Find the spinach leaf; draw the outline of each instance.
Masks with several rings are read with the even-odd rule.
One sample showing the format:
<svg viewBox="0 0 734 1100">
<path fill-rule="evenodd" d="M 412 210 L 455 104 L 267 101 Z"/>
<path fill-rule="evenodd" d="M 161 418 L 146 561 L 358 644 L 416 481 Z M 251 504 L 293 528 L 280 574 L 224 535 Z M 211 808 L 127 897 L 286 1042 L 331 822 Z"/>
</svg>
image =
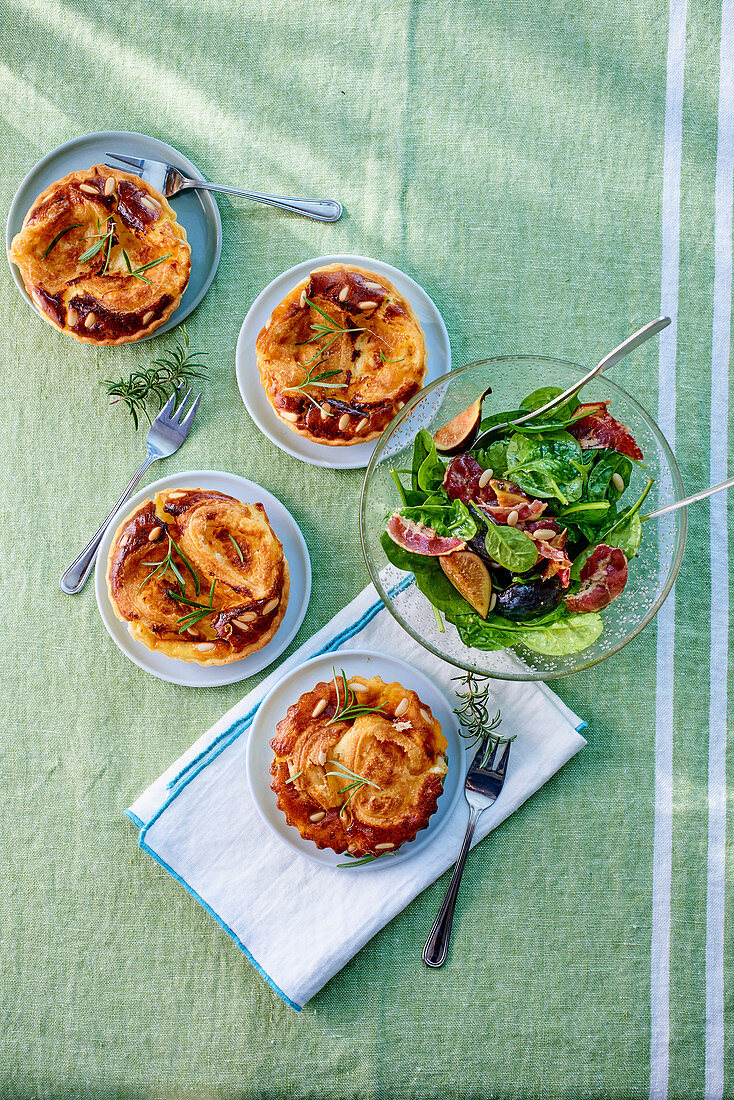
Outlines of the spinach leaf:
<svg viewBox="0 0 734 1100">
<path fill-rule="evenodd" d="M 581 499 L 584 487 L 587 468 L 581 447 L 568 432 L 548 432 L 542 437 L 529 437 L 519 432 L 514 433 L 507 446 L 507 471 L 509 476 L 520 485 L 524 491 L 539 497 L 554 498 L 564 506 Z"/>
<path fill-rule="evenodd" d="M 597 612 L 577 614 L 570 614 L 546 626 L 532 627 L 527 624 L 519 639 L 527 648 L 546 656 L 560 656 L 582 651 L 590 646 L 596 641 L 603 631 L 603 620 Z"/>
<path fill-rule="evenodd" d="M 602 544 L 621 549 L 629 561 L 637 555 L 640 547 L 642 531 L 639 511 L 653 483 L 650 478 L 637 501 L 610 524 L 608 524 L 599 531 L 593 542 L 574 559 L 571 572 L 571 580 L 579 581 L 581 570 L 593 553 L 596 546 Z"/>
<path fill-rule="evenodd" d="M 502 479 L 508 473 L 507 458 L 508 440 L 497 439 L 485 449 L 472 451 L 473 456 L 484 469 L 492 469 L 494 477 Z"/>
<path fill-rule="evenodd" d="M 578 652 L 593 644 L 602 633 L 603 623 L 601 616 L 596 613 L 572 615 L 565 610 L 562 615 L 547 622 L 534 623 L 498 624 L 494 619 L 482 620 L 477 616 L 468 616 L 457 620 L 456 627 L 462 641 L 468 646 L 484 650 L 497 650 L 521 644 L 535 652 L 549 656 L 560 656 Z"/>
<path fill-rule="evenodd" d="M 411 474 L 411 484 L 413 490 L 419 490 L 418 473 L 422 464 L 433 449 L 435 454 L 435 448 L 431 434 L 424 430 L 420 430 L 415 437 L 413 451 Z"/>
<path fill-rule="evenodd" d="M 628 559 L 637 556 L 641 540 L 641 528 L 640 509 L 654 481 L 649 479 L 641 494 L 631 507 L 624 512 L 610 525 L 603 529 L 599 537 L 599 541 L 611 546 L 621 548 Z"/>
<path fill-rule="evenodd" d="M 408 471 L 399 471 L 392 469 L 391 474 L 400 494 L 401 499 L 403 506 L 415 507 L 425 502 L 427 498 L 426 494 L 423 490 L 406 489 L 400 480 L 399 473 Z"/>
<path fill-rule="evenodd" d="M 496 626 L 494 622 L 488 622 L 475 615 L 456 618 L 455 625 L 459 636 L 464 644 L 471 648 L 475 648 L 487 651 L 504 649 L 510 647 L 516 643 L 517 639 L 512 632 L 504 630 Z"/>
<path fill-rule="evenodd" d="M 455 500 L 450 502 L 434 504 L 426 502 L 417 507 L 405 508 L 399 513 L 406 519 L 424 524 L 443 536 L 454 536 L 468 541 L 476 535 L 478 530 L 476 521 L 465 503 L 459 500 Z"/>
<path fill-rule="evenodd" d="M 432 436 L 424 429 L 418 433 L 414 447 L 414 463 L 422 452 L 426 455 L 421 461 L 416 474 L 416 468 L 414 464 L 413 473 L 417 484 L 413 486 L 429 493 L 442 488 L 446 468 L 438 456 Z M 420 441 L 420 449 L 416 450 Z"/>
<path fill-rule="evenodd" d="M 521 403 L 521 407 L 528 411 L 534 411 L 560 395 L 564 391 L 559 387 L 550 386 L 541 388 L 528 395 Z M 564 421 L 570 418 L 580 403 L 577 397 L 573 396 L 561 405 L 547 412 L 542 419 L 547 418 L 560 421 Z"/>
<path fill-rule="evenodd" d="M 606 500 L 596 500 L 574 504 L 559 511 L 558 518 L 569 519 L 578 524 L 588 524 L 601 523 L 610 518 L 611 504 Z"/>
<path fill-rule="evenodd" d="M 464 617 L 472 611 L 471 607 L 446 577 L 437 561 L 433 559 L 435 563 L 435 569 L 425 570 L 415 574 L 416 585 L 434 606 L 443 612 L 449 622 L 454 622 Z"/>
<path fill-rule="evenodd" d="M 527 413 L 528 409 L 521 408 L 495 413 L 486 417 L 481 421 L 480 428 L 480 432 L 485 432 L 499 424 L 509 423 Z"/>
<path fill-rule="evenodd" d="M 489 522 L 485 536 L 485 546 L 489 555 L 503 567 L 515 573 L 524 573 L 535 565 L 538 559 L 538 551 L 534 540 L 522 531 L 515 527 L 499 526 Z"/>
<path fill-rule="evenodd" d="M 606 500 L 612 503 L 616 502 L 624 492 L 629 482 L 632 470 L 632 463 L 626 456 L 614 451 L 601 451 L 588 477 L 585 495 L 586 499 L 591 501 L 600 500 Z M 619 489 L 614 483 L 613 478 L 615 473 L 619 475 L 624 483 L 623 489 Z"/>
</svg>

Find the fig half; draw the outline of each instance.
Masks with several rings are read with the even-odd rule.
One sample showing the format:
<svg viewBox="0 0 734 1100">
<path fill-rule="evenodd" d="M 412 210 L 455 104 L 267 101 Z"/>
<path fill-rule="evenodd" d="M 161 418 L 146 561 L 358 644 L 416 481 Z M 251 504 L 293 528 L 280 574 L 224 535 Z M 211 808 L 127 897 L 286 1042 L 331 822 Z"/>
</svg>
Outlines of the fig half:
<svg viewBox="0 0 734 1100">
<path fill-rule="evenodd" d="M 475 401 L 434 434 L 433 438 L 436 449 L 440 454 L 454 455 L 469 449 L 472 443 L 477 436 L 481 421 L 483 400 L 492 392 L 489 386 Z"/>
<path fill-rule="evenodd" d="M 484 620 L 487 616 L 492 593 L 492 581 L 487 567 L 477 554 L 470 551 L 457 551 L 438 560 L 444 573 L 459 593 Z"/>
</svg>

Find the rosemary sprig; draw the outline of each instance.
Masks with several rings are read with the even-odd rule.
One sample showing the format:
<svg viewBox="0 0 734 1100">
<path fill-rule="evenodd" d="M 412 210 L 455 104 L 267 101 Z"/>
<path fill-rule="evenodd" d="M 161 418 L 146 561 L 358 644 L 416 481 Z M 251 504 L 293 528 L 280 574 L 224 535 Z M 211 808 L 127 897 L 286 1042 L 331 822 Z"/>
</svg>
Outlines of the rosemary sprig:
<svg viewBox="0 0 734 1100">
<path fill-rule="evenodd" d="M 379 785 L 353 771 L 337 761 L 328 759 L 325 763 L 334 765 L 337 771 L 326 771 L 325 776 L 336 776 L 340 779 L 348 780 L 347 784 L 338 790 L 339 794 L 351 792 L 340 808 L 339 815 L 343 821 L 346 816 L 346 811 L 349 803 L 356 793 L 366 785 L 370 785 L 378 790 L 382 789 Z"/>
<path fill-rule="evenodd" d="M 169 258 L 171 254 L 168 254 L 151 261 L 135 269 L 132 268 L 129 256 L 125 249 L 122 249 L 122 253 L 128 272 L 128 274 L 144 282 L 148 285 L 152 285 L 152 281 L 141 274 L 141 273 L 161 263 L 165 260 Z"/>
<path fill-rule="evenodd" d="M 152 420 L 148 410 L 148 404 L 157 405 L 158 412 L 170 397 L 175 394 L 181 383 L 205 377 L 206 365 L 198 360 L 204 353 L 190 350 L 189 339 L 185 326 L 180 325 L 180 335 L 175 346 L 162 357 L 155 360 L 150 368 L 133 371 L 128 377 L 116 381 L 107 379 L 100 383 L 107 387 L 110 405 L 122 402 L 132 417 L 136 431 L 139 426 L 139 418 L 142 413 L 150 424 Z"/>
<path fill-rule="evenodd" d="M 237 542 L 231 534 L 232 533 L 228 533 L 228 537 L 234 546 L 237 552 L 240 562 L 244 563 L 244 556 L 241 548 Z"/>
<path fill-rule="evenodd" d="M 74 229 L 81 227 L 82 223 L 77 223 L 77 224 L 69 226 L 61 230 L 53 239 L 42 255 L 42 259 L 45 259 L 60 240 L 68 233 Z"/>
<path fill-rule="evenodd" d="M 283 387 L 284 392 L 300 392 L 318 408 L 320 407 L 318 402 L 310 394 L 306 392 L 306 387 L 315 384 L 320 384 L 323 389 L 338 389 L 346 387 L 346 382 L 338 383 L 324 381 L 325 380 L 341 373 L 339 369 L 335 369 L 326 371 L 314 376 L 313 372 L 319 364 L 315 363 L 307 371 L 305 365 L 301 365 L 303 370 L 306 371 L 306 377 L 302 382 L 295 386 Z"/>
<path fill-rule="evenodd" d="M 109 219 L 107 223 L 108 227 L 107 231 L 103 234 L 100 230 L 100 220 L 97 218 L 97 226 L 98 232 L 87 236 L 81 239 L 94 239 L 98 242 L 91 246 L 79 257 L 79 262 L 85 262 L 93 258 L 107 245 L 107 251 L 105 263 L 102 273 L 103 275 L 106 271 L 109 261 L 112 244 L 112 239 L 115 232 L 115 225 L 114 220 Z"/>
<path fill-rule="evenodd" d="M 381 348 L 379 354 L 380 361 L 385 364 L 399 363 L 405 360 L 405 356 L 399 359 L 389 359 L 385 354 Z"/>
<path fill-rule="evenodd" d="M 372 862 L 381 857 L 372 855 L 368 855 L 361 858 L 352 857 L 354 862 L 349 863 L 345 863 L 334 865 L 338 868 L 345 868 L 358 866 Z"/>
<path fill-rule="evenodd" d="M 303 774 L 303 769 L 296 773 L 287 780 L 286 781 L 286 785 L 294 782 L 299 776 Z"/>
<path fill-rule="evenodd" d="M 333 679 L 336 696 L 336 709 L 334 714 L 327 724 L 354 719 L 362 714 L 377 713 L 384 715 L 383 707 L 375 707 L 359 704 L 353 691 L 349 686 L 345 672 L 341 668 L 341 677 L 344 690 L 344 699 L 341 698 L 335 669 L 332 665 Z"/>
<path fill-rule="evenodd" d="M 324 319 L 325 323 L 319 322 L 312 323 L 310 327 L 313 334 L 309 339 L 297 342 L 298 345 L 317 343 L 325 337 L 329 337 L 328 342 L 320 348 L 314 356 L 303 365 L 305 367 L 324 360 L 328 351 L 340 336 L 352 332 L 363 332 L 361 327 L 344 327 L 313 301 L 304 295 L 304 301 Z"/>
<path fill-rule="evenodd" d="M 184 563 L 193 580 L 196 594 L 200 594 L 200 583 L 199 578 L 191 563 L 175 541 L 168 534 L 168 551 L 166 556 L 160 563 L 154 562 L 143 562 L 142 565 L 154 565 L 153 571 L 143 580 L 138 590 L 138 595 L 146 583 L 158 576 L 163 576 L 169 568 L 176 579 L 182 596 L 185 592 L 185 581 L 172 556 L 172 550 L 175 550 Z"/>
<path fill-rule="evenodd" d="M 462 704 L 453 710 L 461 724 L 460 734 L 468 743 L 467 748 L 472 749 L 488 734 L 492 734 L 500 725 L 502 720 L 499 709 L 491 718 L 488 704 L 490 690 L 487 677 L 479 677 L 474 673 L 468 672 L 462 677 L 452 678 L 464 685 L 464 692 L 456 688 L 456 694 Z M 511 742 L 516 737 L 503 738 L 498 735 L 489 739 L 483 765 L 488 758 L 490 753 L 497 745 Z"/>
<path fill-rule="evenodd" d="M 189 627 L 193 626 L 205 618 L 218 611 L 213 604 L 213 596 L 216 583 L 216 577 L 212 582 L 209 594 L 209 601 L 208 605 L 190 599 L 182 594 L 178 594 L 171 590 L 168 590 L 168 595 L 177 602 L 195 608 L 196 610 L 183 616 L 176 620 L 177 624 L 181 624 L 178 633 L 184 633 Z"/>
</svg>

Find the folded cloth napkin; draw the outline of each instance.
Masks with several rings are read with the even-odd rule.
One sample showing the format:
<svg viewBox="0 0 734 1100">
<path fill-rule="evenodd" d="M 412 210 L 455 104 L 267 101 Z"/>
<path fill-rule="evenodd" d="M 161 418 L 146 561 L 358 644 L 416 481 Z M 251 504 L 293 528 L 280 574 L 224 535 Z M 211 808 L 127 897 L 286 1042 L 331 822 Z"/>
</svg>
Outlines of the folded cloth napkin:
<svg viewBox="0 0 734 1100">
<path fill-rule="evenodd" d="M 458 705 L 451 680 L 458 670 L 436 658 L 412 640 L 387 611 L 371 584 L 327 625 L 296 651 L 217 723 L 136 800 L 126 813 L 140 829 L 140 845 L 196 898 L 232 938 L 278 994 L 295 1009 L 300 1009 L 374 934 L 456 861 L 469 815 L 462 799 L 437 840 L 410 858 L 392 865 L 380 861 L 354 871 L 338 870 L 307 860 L 274 836 L 260 818 L 249 791 L 245 766 L 246 734 L 264 697 L 286 673 L 314 656 L 343 649 L 364 649 L 400 658 L 426 673 L 453 705 Z M 504 729 L 517 733 L 502 795 L 480 820 L 475 836 L 476 844 L 526 800 L 586 743 L 577 731 L 585 725 L 542 683 L 495 681 L 492 700 L 502 712 Z M 383 580 L 406 615 L 409 600 L 422 598 L 410 581 L 386 570 Z"/>
</svg>

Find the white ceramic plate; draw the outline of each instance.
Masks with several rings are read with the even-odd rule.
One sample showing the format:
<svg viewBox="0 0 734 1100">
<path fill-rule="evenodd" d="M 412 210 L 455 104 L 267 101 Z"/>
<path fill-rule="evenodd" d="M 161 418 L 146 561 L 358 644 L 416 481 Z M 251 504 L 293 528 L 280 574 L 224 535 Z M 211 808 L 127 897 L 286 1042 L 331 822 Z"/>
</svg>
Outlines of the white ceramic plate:
<svg viewBox="0 0 734 1100">
<path fill-rule="evenodd" d="M 131 132 L 100 132 L 75 138 L 52 151 L 36 164 L 22 182 L 10 206 L 7 225 L 7 248 L 22 226 L 23 220 L 38 195 L 54 182 L 70 173 L 105 163 L 107 153 L 118 153 L 132 157 L 155 159 L 172 163 L 190 178 L 205 178 L 194 164 L 174 148 L 157 139 Z M 221 218 L 216 203 L 207 191 L 185 191 L 170 200 L 180 222 L 186 230 L 191 250 L 192 267 L 188 284 L 178 307 L 167 321 L 146 339 L 160 335 L 174 328 L 184 320 L 201 300 L 211 284 L 219 262 L 222 240 Z M 18 269 L 11 264 L 12 275 L 21 293 L 34 311 L 39 312 L 27 293 Z M 135 172 L 123 164 L 119 164 L 121 170 Z"/>
<path fill-rule="evenodd" d="M 453 711 L 444 696 L 424 674 L 399 659 L 364 650 L 331 652 L 315 658 L 293 670 L 277 683 L 263 701 L 252 724 L 247 749 L 247 773 L 252 796 L 262 818 L 276 836 L 300 854 L 322 865 L 332 867 L 350 862 L 348 857 L 327 849 L 319 849 L 313 842 L 303 839 L 296 828 L 288 825 L 271 788 L 270 766 L 274 756 L 269 744 L 274 735 L 277 724 L 285 715 L 288 707 L 317 683 L 332 679 L 332 668 L 343 669 L 347 675 L 379 676 L 387 683 L 396 681 L 417 692 L 422 701 L 428 703 L 441 726 L 448 743 L 447 756 L 449 770 L 444 782 L 444 790 L 438 801 L 438 808 L 426 829 L 419 832 L 414 840 L 403 845 L 393 854 L 388 854 L 373 862 L 353 867 L 359 871 L 394 864 L 416 854 L 433 841 L 453 812 L 462 790 L 464 753 Z"/>
<path fill-rule="evenodd" d="M 229 473 L 213 471 L 194 471 L 175 474 L 152 483 L 132 496 L 123 506 L 110 524 L 101 543 L 96 565 L 95 586 L 98 605 L 105 626 L 118 647 L 137 665 L 163 680 L 191 687 L 212 687 L 236 682 L 251 676 L 269 665 L 285 650 L 303 621 L 309 601 L 311 582 L 311 566 L 307 548 L 299 527 L 287 509 L 271 494 L 251 481 Z M 161 490 L 198 487 L 220 491 L 247 503 L 263 503 L 272 527 L 282 544 L 290 573 L 290 596 L 285 616 L 276 634 L 263 649 L 228 665 L 204 666 L 168 657 L 149 649 L 131 635 L 126 624 L 115 616 L 109 597 L 106 578 L 107 563 L 114 535 L 122 516 L 129 514 L 135 507 Z"/>
<path fill-rule="evenodd" d="M 451 351 L 446 327 L 434 303 L 422 287 L 398 269 L 374 259 L 353 255 L 336 255 L 316 258 L 297 265 L 282 274 L 261 292 L 249 310 L 240 331 L 236 354 L 236 375 L 241 395 L 250 415 L 262 432 L 285 452 L 310 464 L 338 469 L 366 468 L 378 440 L 341 447 L 316 444 L 296 434 L 277 416 L 268 400 L 260 378 L 255 349 L 256 339 L 274 309 L 297 284 L 317 268 L 336 263 L 353 264 L 384 275 L 410 302 L 424 330 L 427 353 L 427 369 L 424 386 L 451 370 Z"/>
</svg>

